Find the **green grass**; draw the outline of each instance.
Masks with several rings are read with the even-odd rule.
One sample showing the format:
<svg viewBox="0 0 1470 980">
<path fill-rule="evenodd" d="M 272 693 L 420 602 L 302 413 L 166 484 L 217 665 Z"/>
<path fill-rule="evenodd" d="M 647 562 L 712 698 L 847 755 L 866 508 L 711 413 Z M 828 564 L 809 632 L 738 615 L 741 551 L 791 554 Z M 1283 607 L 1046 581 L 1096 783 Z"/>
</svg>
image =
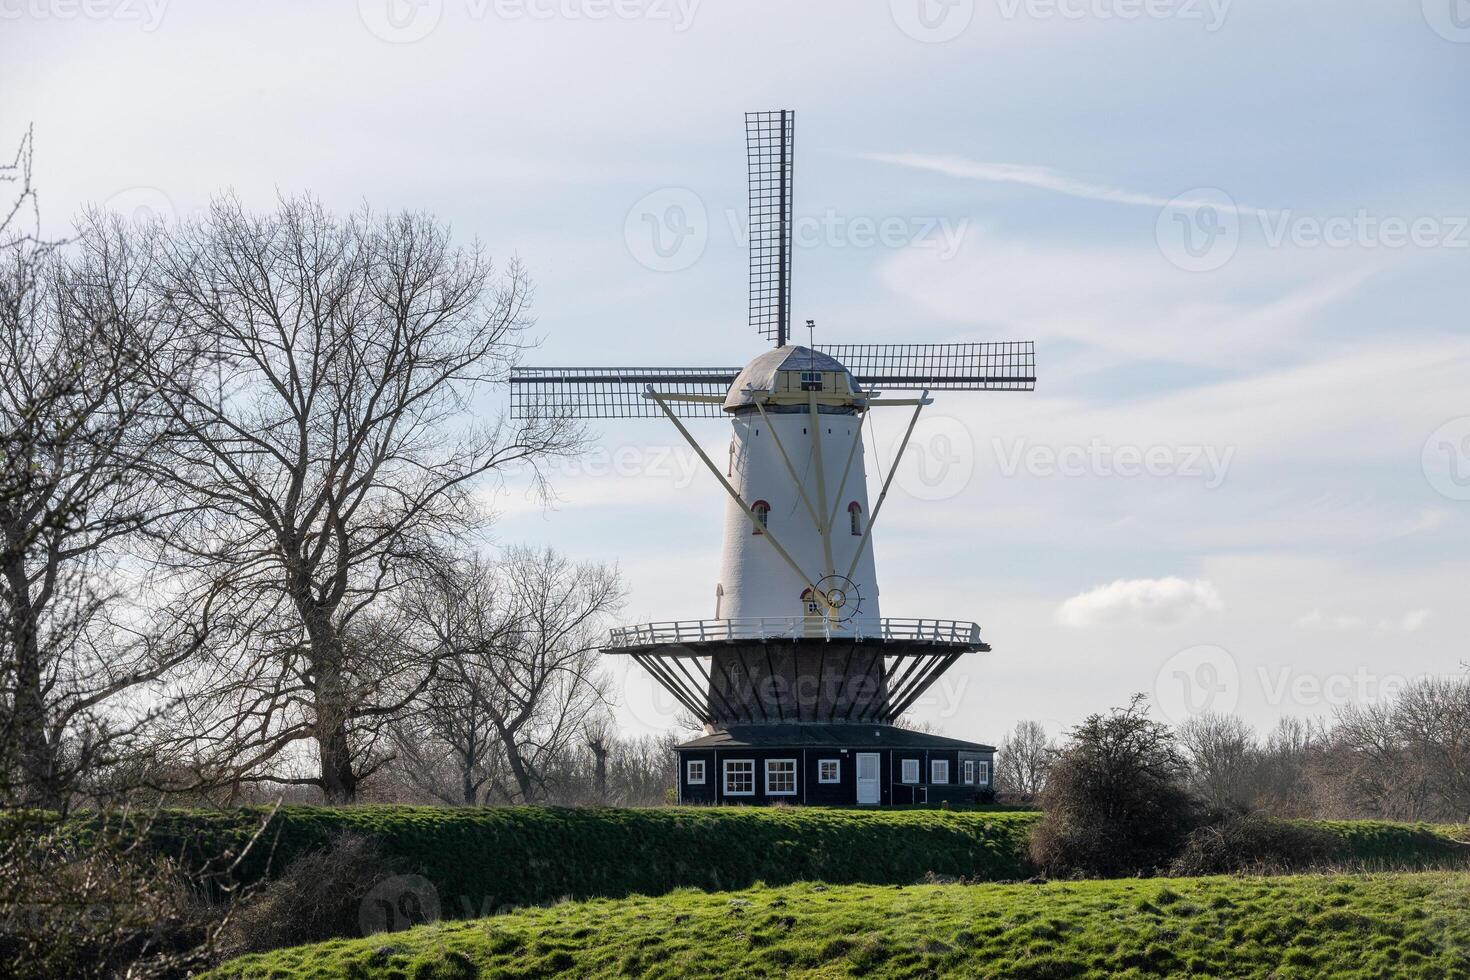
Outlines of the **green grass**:
<svg viewBox="0 0 1470 980">
<path fill-rule="evenodd" d="M 403 932 L 281 950 L 231 961 L 209 975 L 216 980 L 256 978 L 415 978 L 587 976 L 962 976 L 1024 978 L 1173 976 L 1374 977 L 1470 978 L 1470 876 L 1448 873 L 1132 880 L 1032 885 L 829 886 L 804 884 L 712 894 L 683 890 L 658 898 L 602 899 L 520 911 L 488 919 L 443 923 Z"/>
</svg>

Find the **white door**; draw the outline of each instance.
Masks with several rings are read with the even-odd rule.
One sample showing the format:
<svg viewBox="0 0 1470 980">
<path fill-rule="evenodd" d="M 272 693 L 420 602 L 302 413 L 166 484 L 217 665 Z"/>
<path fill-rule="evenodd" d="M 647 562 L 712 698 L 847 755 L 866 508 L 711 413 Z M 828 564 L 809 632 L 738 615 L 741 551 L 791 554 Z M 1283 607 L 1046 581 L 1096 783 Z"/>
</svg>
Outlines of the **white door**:
<svg viewBox="0 0 1470 980">
<path fill-rule="evenodd" d="M 875 753 L 857 753 L 856 761 L 857 804 L 862 805 L 878 805 L 881 800 L 879 755 Z"/>
</svg>

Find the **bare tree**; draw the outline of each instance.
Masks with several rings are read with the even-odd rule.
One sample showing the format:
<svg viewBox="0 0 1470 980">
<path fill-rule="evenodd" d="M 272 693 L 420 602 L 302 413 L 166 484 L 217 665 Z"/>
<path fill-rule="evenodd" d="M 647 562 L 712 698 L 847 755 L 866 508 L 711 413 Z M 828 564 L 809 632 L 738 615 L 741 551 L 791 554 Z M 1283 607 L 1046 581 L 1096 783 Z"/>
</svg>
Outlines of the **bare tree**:
<svg viewBox="0 0 1470 980">
<path fill-rule="evenodd" d="M 1043 726 L 1037 721 L 1021 720 L 1001 742 L 997 753 L 995 778 L 997 791 L 1009 799 L 1021 802 L 1034 802 L 1040 795 L 1045 785 L 1047 774 L 1057 751 L 1056 745 L 1047 735 Z"/>
<path fill-rule="evenodd" d="M 1189 783 L 1193 791 L 1208 804 L 1220 810 L 1241 810 L 1250 806 L 1256 794 L 1256 737 L 1252 728 L 1237 716 L 1206 713 L 1191 718 L 1178 728 L 1178 737 L 1190 763 Z"/>
<path fill-rule="evenodd" d="M 159 377 L 188 377 L 189 349 L 176 344 L 158 315 L 159 298 L 147 286 L 158 246 L 154 229 L 130 229 L 115 219 L 89 213 L 66 248 L 42 242 L 31 232 L 0 232 L 0 618 L 0 752 L 6 784 L 0 795 L 47 808 L 63 808 L 85 774 L 116 762 L 149 713 L 130 701 L 186 660 L 197 646 L 198 637 L 153 635 L 137 603 L 151 575 L 127 559 L 139 534 L 167 506 L 147 473 L 165 435 Z M 19 179 L 30 195 L 28 175 Z"/>
<path fill-rule="evenodd" d="M 528 327 L 529 282 L 516 263 L 499 276 L 479 251 L 455 249 L 447 229 L 421 213 L 378 218 L 364 210 L 340 220 L 309 199 L 283 200 L 271 214 L 255 215 L 229 196 L 215 201 L 206 216 L 170 236 L 157 282 L 171 299 L 170 315 L 203 344 L 214 365 L 208 391 L 179 386 L 166 389 L 176 438 L 156 475 L 192 507 L 170 530 L 168 544 L 201 589 L 219 595 L 212 645 L 214 669 L 203 691 L 220 710 L 188 719 L 187 736 L 210 741 L 237 776 L 317 785 L 331 802 L 352 801 L 363 776 L 383 761 L 384 721 L 401 712 L 434 681 L 437 660 L 385 612 L 385 600 L 437 570 L 449 548 L 488 519 L 475 492 L 486 475 L 572 449 L 580 432 L 567 420 L 541 419 L 514 428 L 501 418 L 485 423 L 481 398 L 508 373 Z M 271 768 L 283 759 L 314 768 L 294 776 Z"/>
<path fill-rule="evenodd" d="M 605 679 L 597 667 L 607 616 L 619 607 L 623 593 L 617 570 L 601 565 L 576 563 L 551 551 L 514 548 L 495 566 L 481 559 L 464 560 L 435 580 L 435 590 L 421 602 L 421 616 L 444 655 L 443 683 L 434 689 L 446 702 L 426 708 L 426 717 L 447 723 L 434 731 L 447 744 L 462 744 L 472 716 L 477 724 L 487 723 L 505 765 L 505 779 L 490 769 L 487 782 L 497 798 L 513 802 L 528 802 L 546 797 L 553 760 L 573 748 L 585 725 L 605 702 Z"/>
</svg>

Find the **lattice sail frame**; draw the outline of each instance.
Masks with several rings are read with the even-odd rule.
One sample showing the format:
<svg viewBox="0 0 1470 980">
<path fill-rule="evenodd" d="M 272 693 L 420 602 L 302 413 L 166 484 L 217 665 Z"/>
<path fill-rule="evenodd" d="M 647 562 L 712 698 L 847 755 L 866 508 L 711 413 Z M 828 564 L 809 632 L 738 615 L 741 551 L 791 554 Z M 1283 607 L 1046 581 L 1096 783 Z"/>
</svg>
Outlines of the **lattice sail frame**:
<svg viewBox="0 0 1470 980">
<path fill-rule="evenodd" d="M 848 369 L 863 390 L 905 389 L 952 390 L 1033 390 L 1035 383 L 1035 342 L 1025 341 L 990 342 L 929 344 L 852 344 L 818 345 L 815 349 L 836 359 Z"/>
<path fill-rule="evenodd" d="M 657 393 L 723 397 L 741 372 L 739 368 L 647 367 L 516 367 L 510 373 L 512 418 L 568 417 L 585 419 L 648 418 L 663 416 L 658 404 L 644 396 L 645 387 L 652 386 Z M 832 356 L 847 366 L 862 391 L 903 390 L 1033 390 L 1035 385 L 1035 354 L 1033 341 L 939 344 L 854 344 L 821 346 L 816 349 Z M 684 418 L 710 418 L 724 415 L 718 401 L 669 401 L 669 408 Z"/>
<path fill-rule="evenodd" d="M 514 419 L 559 418 L 599 419 L 664 417 L 657 403 L 645 397 L 644 390 L 651 385 L 657 390 L 723 398 L 739 372 L 739 368 L 561 367 L 515 367 L 510 375 L 511 414 Z M 670 408 L 683 417 L 718 417 L 723 414 L 718 401 L 671 403 Z"/>
<path fill-rule="evenodd" d="M 774 342 L 777 347 L 783 346 L 790 336 L 791 280 L 793 228 L 794 112 L 789 110 L 746 113 L 749 208 L 749 322 L 759 335 Z"/>
</svg>

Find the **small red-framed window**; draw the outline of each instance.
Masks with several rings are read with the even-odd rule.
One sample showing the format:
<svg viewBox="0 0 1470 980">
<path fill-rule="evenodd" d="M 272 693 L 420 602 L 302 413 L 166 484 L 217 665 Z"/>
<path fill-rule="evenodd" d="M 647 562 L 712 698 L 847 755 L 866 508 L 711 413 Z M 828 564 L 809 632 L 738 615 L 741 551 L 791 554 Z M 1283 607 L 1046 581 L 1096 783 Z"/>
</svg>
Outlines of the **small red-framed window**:
<svg viewBox="0 0 1470 980">
<path fill-rule="evenodd" d="M 815 616 L 820 614 L 820 607 L 816 600 L 812 588 L 805 588 L 801 594 L 801 598 L 806 616 Z"/>
<path fill-rule="evenodd" d="M 848 506 L 848 510 L 850 521 L 850 533 L 854 536 L 861 536 L 863 532 L 862 525 L 862 510 L 859 502 L 853 501 Z"/>
<path fill-rule="evenodd" d="M 753 534 L 758 535 L 763 534 L 769 523 L 770 504 L 763 500 L 757 500 L 751 505 L 751 509 L 756 518 L 756 524 L 753 528 Z"/>
</svg>

